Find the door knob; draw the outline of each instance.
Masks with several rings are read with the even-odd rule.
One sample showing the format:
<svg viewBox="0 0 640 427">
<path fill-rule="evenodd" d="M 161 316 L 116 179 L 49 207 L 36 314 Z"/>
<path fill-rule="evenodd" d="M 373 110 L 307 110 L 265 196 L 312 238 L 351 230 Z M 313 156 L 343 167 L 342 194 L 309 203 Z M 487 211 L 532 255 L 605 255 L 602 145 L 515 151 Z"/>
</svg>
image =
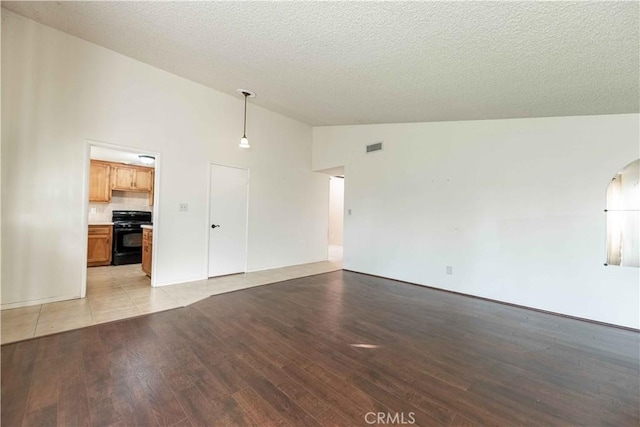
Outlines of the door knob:
<svg viewBox="0 0 640 427">
<path fill-rule="evenodd" d="M 218 225 L 212 224 L 211 227 L 213 229 L 220 227 L 220 225 Z"/>
</svg>

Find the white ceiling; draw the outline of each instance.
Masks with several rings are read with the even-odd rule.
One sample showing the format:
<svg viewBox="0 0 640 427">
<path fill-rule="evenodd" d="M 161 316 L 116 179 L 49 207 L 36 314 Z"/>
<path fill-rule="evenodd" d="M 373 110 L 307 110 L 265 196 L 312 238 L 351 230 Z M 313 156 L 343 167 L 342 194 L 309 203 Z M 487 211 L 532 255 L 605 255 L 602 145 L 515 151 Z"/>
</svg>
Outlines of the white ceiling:
<svg viewBox="0 0 640 427">
<path fill-rule="evenodd" d="M 625 113 L 639 112 L 639 2 L 530 2 L 2 2 L 2 6 L 35 20 L 149 64 L 238 97 L 236 88 L 247 88 L 258 94 L 251 102 L 313 125 L 408 122 Z"/>
<path fill-rule="evenodd" d="M 122 163 L 133 165 L 138 165 L 150 167 L 155 167 L 155 164 L 146 164 L 140 160 L 139 155 L 151 155 L 143 152 L 133 152 L 117 150 L 96 146 L 91 146 L 90 157 L 92 159 L 99 160 Z"/>
</svg>

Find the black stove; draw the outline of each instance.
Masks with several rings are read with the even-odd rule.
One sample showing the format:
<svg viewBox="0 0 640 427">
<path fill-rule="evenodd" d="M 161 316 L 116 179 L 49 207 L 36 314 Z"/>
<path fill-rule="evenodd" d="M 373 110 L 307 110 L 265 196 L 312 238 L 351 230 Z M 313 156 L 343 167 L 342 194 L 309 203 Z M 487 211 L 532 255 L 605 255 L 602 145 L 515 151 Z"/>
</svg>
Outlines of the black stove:
<svg viewBox="0 0 640 427">
<path fill-rule="evenodd" d="M 114 223 L 113 234 L 113 249 L 112 264 L 117 265 L 141 263 L 142 257 L 142 225 L 152 225 L 152 213 L 144 211 L 130 211 L 118 210 L 112 212 L 112 222 Z"/>
<path fill-rule="evenodd" d="M 151 223 L 152 219 L 152 213 L 147 211 L 139 211 L 117 210 L 112 211 L 112 222 L 117 223 L 132 223 L 147 224 Z"/>
<path fill-rule="evenodd" d="M 114 227 L 123 228 L 141 228 L 141 225 L 151 225 L 153 224 L 149 221 L 113 221 L 114 223 Z"/>
</svg>

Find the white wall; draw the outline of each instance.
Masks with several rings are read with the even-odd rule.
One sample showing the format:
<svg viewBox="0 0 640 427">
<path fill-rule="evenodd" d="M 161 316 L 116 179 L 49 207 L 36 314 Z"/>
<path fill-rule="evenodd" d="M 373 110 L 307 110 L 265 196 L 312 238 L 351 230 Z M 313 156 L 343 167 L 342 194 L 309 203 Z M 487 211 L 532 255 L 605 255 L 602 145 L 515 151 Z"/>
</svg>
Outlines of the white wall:
<svg viewBox="0 0 640 427">
<path fill-rule="evenodd" d="M 345 166 L 345 209 L 352 209 L 352 215 L 345 217 L 344 268 L 589 319 L 636 328 L 640 328 L 640 269 L 605 266 L 605 192 L 610 180 L 620 168 L 639 157 L 639 114 L 623 115 L 330 127 L 313 128 L 313 170 Z M 365 154 L 365 144 L 384 141 L 384 151 Z M 453 275 L 446 275 L 446 266 L 453 266 Z"/>
<path fill-rule="evenodd" d="M 161 153 L 158 223 L 154 232 L 154 255 L 157 259 L 156 277 L 159 285 L 202 279 L 207 273 L 208 200 L 209 162 L 248 168 L 251 172 L 249 222 L 248 265 L 250 271 L 326 259 L 328 217 L 327 213 L 328 195 L 327 176 L 311 173 L 311 130 L 309 126 L 253 105 L 249 105 L 247 133 L 253 147 L 247 151 L 237 148 L 242 128 L 242 99 L 226 95 L 21 17 L 2 9 L 2 229 L 2 305 L 79 297 L 86 245 L 83 215 L 84 169 L 86 140 L 99 141 Z M 189 212 L 178 212 L 180 202 L 189 203 Z"/>
<path fill-rule="evenodd" d="M 343 233 L 344 211 L 344 178 L 332 177 L 330 178 L 329 201 L 329 245 L 343 246 Z"/>
</svg>

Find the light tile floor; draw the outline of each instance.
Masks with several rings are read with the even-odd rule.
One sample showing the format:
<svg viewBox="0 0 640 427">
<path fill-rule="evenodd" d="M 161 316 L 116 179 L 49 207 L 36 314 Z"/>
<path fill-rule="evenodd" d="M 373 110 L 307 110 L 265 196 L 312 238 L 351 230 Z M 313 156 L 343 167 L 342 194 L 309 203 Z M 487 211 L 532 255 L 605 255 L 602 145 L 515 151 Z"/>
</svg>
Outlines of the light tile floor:
<svg viewBox="0 0 640 427">
<path fill-rule="evenodd" d="M 3 344 L 97 324 L 188 305 L 213 295 L 342 269 L 342 247 L 330 246 L 328 261 L 298 265 L 244 274 L 240 274 L 181 284 L 154 288 L 150 287 L 150 279 L 142 273 L 140 264 L 89 268 L 87 276 L 87 298 L 77 299 L 1 311 L 1 343 Z"/>
</svg>

